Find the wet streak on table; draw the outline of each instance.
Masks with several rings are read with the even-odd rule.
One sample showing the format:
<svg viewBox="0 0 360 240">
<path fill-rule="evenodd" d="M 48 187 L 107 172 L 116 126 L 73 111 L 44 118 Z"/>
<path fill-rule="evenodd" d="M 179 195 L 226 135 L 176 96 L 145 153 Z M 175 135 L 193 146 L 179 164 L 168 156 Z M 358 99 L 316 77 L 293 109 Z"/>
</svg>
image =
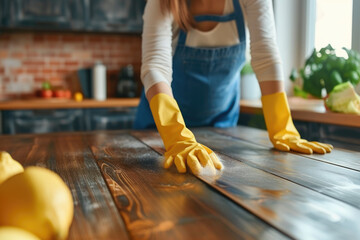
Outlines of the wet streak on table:
<svg viewBox="0 0 360 240">
<path fill-rule="evenodd" d="M 279 152 L 272 149 L 265 132 L 250 128 L 238 127 L 233 129 L 219 129 L 209 128 L 193 129 L 198 141 L 214 149 L 225 165 L 225 170 L 216 177 L 204 176 L 197 178 L 190 174 L 178 174 L 174 168 L 163 170 L 161 155 L 164 151 L 161 139 L 155 131 L 114 131 L 5 136 L 0 136 L 0 150 L 8 151 L 13 157 L 25 166 L 34 165 L 46 167 L 58 173 L 70 187 L 75 201 L 75 215 L 68 239 L 285 239 L 289 238 L 312 239 L 360 239 L 360 197 L 359 153 L 337 149 L 332 154 L 307 156 L 300 154 Z"/>
</svg>

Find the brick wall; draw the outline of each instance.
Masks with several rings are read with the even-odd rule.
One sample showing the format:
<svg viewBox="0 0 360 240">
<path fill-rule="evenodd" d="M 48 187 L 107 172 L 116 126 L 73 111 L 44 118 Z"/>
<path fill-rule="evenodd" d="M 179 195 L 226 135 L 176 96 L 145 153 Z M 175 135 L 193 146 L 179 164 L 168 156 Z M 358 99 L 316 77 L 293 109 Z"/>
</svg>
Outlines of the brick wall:
<svg viewBox="0 0 360 240">
<path fill-rule="evenodd" d="M 107 68 L 108 97 L 115 97 L 117 77 L 120 69 L 128 64 L 132 64 L 134 67 L 136 80 L 140 83 L 139 77 L 141 58 L 141 35 L 121 35 L 62 33 L 28 33 L 0 33 L 0 100 L 5 99 L 28 96 L 32 95 L 36 89 L 40 88 L 42 81 L 50 81 L 52 85 L 73 89 L 72 82 L 68 80 L 74 77 L 78 69 L 90 67 L 98 60 L 101 60 Z"/>
</svg>

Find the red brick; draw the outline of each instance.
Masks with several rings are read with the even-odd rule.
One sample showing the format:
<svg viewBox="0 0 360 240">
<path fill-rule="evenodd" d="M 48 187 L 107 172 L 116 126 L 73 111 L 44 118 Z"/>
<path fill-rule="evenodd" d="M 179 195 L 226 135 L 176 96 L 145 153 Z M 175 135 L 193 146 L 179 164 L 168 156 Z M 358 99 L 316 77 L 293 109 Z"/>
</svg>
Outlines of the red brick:
<svg viewBox="0 0 360 240">
<path fill-rule="evenodd" d="M 32 58 L 40 56 L 39 55 L 39 53 L 34 51 L 28 51 L 27 53 L 26 51 L 26 57 L 28 58 Z"/>
<path fill-rule="evenodd" d="M 65 65 L 68 66 L 75 66 L 79 65 L 79 61 L 65 61 Z"/>
<path fill-rule="evenodd" d="M 92 36 L 88 37 L 88 42 L 95 43 L 102 43 L 104 40 L 105 39 L 101 36 Z"/>
<path fill-rule="evenodd" d="M 49 63 L 50 66 L 58 66 L 62 65 L 62 61 L 58 60 L 50 60 Z"/>
<path fill-rule="evenodd" d="M 110 43 L 117 43 L 121 41 L 120 37 L 116 36 L 108 36 L 104 38 L 104 41 Z"/>
<path fill-rule="evenodd" d="M 55 86 L 63 85 L 63 82 L 64 80 L 61 76 L 57 75 L 55 76 L 53 76 L 49 78 L 50 82 Z"/>
<path fill-rule="evenodd" d="M 107 45 L 102 45 L 98 46 L 98 50 L 99 49 L 107 51 L 116 51 L 118 48 L 110 44 L 105 44 Z"/>
<path fill-rule="evenodd" d="M 33 39 L 34 42 L 44 42 L 45 38 L 44 39 L 44 35 L 40 34 L 34 34 Z"/>
<path fill-rule="evenodd" d="M 45 64 L 45 61 L 41 60 L 26 60 L 22 62 L 24 64 L 22 65 L 33 66 L 41 66 Z"/>
<path fill-rule="evenodd" d="M 49 49 L 50 50 L 45 50 L 38 53 L 42 55 L 40 56 L 47 57 L 56 57 L 58 55 L 55 50 Z"/>
<path fill-rule="evenodd" d="M 41 76 L 36 76 L 34 79 L 35 82 L 44 82 L 46 79 L 43 75 Z"/>
<path fill-rule="evenodd" d="M 57 42 L 61 40 L 61 36 L 57 34 L 52 35 L 51 33 L 50 35 L 46 35 L 45 38 L 47 42 Z"/>
<path fill-rule="evenodd" d="M 77 51 L 73 53 L 72 56 L 75 59 L 80 60 L 89 59 L 91 56 L 91 52 L 89 51 Z"/>
<path fill-rule="evenodd" d="M 63 69 L 57 69 L 56 72 L 58 74 L 65 74 L 69 72 L 70 72 L 70 70 L 66 68 L 61 68 Z"/>
<path fill-rule="evenodd" d="M 80 35 L 63 35 L 62 37 L 62 41 L 65 42 L 82 42 L 84 41 L 84 37 Z"/>
<path fill-rule="evenodd" d="M 45 74 L 49 74 L 56 73 L 56 69 L 50 68 L 44 68 L 43 70 L 42 68 L 42 73 Z"/>
<path fill-rule="evenodd" d="M 122 57 L 122 54 L 120 53 L 109 53 L 107 57 L 108 59 L 115 60 Z"/>
<path fill-rule="evenodd" d="M 3 83 L 7 83 L 11 81 L 10 77 L 4 76 L 2 80 L 3 80 Z"/>
<path fill-rule="evenodd" d="M 24 57 L 26 55 L 22 52 L 14 52 L 9 55 L 13 58 L 15 58 L 19 59 Z"/>
<path fill-rule="evenodd" d="M 18 69 L 13 69 L 12 72 L 14 74 L 22 74 L 26 72 L 24 68 L 16 68 Z"/>
<path fill-rule="evenodd" d="M 40 72 L 40 68 L 27 68 L 26 71 L 26 73 L 32 74 L 36 74 Z"/>
<path fill-rule="evenodd" d="M 94 61 L 88 60 L 84 61 L 83 61 L 79 67 L 80 68 L 85 68 L 92 67 L 94 65 Z"/>
<path fill-rule="evenodd" d="M 0 41 L 3 40 L 10 40 L 10 34 L 2 33 L 0 36 Z"/>
<path fill-rule="evenodd" d="M 71 56 L 71 54 L 69 53 L 58 53 L 57 56 L 61 58 L 70 58 Z"/>
<path fill-rule="evenodd" d="M 95 53 L 92 55 L 93 59 L 102 59 L 106 57 L 107 56 L 103 53 Z"/>
<path fill-rule="evenodd" d="M 0 50 L 0 59 L 3 59 L 8 57 L 8 51 L 6 50 Z"/>
</svg>

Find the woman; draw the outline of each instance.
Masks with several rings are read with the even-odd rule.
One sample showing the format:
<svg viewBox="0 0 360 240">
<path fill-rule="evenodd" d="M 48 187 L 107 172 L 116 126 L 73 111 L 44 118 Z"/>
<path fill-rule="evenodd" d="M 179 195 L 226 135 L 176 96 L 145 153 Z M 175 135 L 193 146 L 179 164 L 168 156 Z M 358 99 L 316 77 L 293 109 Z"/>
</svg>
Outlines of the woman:
<svg viewBox="0 0 360 240">
<path fill-rule="evenodd" d="M 245 61 L 246 35 L 245 21 L 249 29 L 252 64 L 261 88 L 263 109 L 266 124 L 270 139 L 276 149 L 284 151 L 292 150 L 309 154 L 331 152 L 331 145 L 303 140 L 293 124 L 283 86 L 282 66 L 276 44 L 272 5 L 270 0 L 148 0 L 145 10 L 144 19 L 141 78 L 144 85 L 144 91 L 139 105 L 134 127 L 140 129 L 157 127 L 166 149 L 164 167 L 168 169 L 174 162 L 179 172 L 186 172 L 187 165 L 194 174 L 199 174 L 204 167 L 208 167 L 214 174 L 216 169 L 222 169 L 222 164 L 210 149 L 198 143 L 190 130 L 186 126 L 195 127 L 200 126 L 231 127 L 236 125 L 239 115 L 239 102 L 240 98 L 239 73 Z"/>
</svg>

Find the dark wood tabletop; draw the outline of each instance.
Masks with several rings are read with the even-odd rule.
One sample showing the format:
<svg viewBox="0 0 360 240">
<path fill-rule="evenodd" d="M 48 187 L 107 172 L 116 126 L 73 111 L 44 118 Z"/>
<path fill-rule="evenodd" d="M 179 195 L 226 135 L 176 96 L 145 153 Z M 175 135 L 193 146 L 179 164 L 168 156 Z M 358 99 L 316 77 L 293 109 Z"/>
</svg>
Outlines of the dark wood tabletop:
<svg viewBox="0 0 360 240">
<path fill-rule="evenodd" d="M 70 188 L 74 199 L 75 212 L 68 239 L 240 239 L 360 239 L 360 151 L 352 151 L 335 148 L 331 154 L 321 155 L 308 155 L 280 152 L 273 149 L 265 131 L 241 126 L 229 129 L 199 128 L 193 130 L 197 140 L 213 149 L 222 160 L 225 167 L 223 171 L 214 177 L 204 175 L 199 177 L 188 174 L 178 174 L 174 167 L 168 170 L 162 169 L 162 155 L 164 151 L 161 139 L 156 131 L 135 131 L 131 130 L 82 132 L 0 136 L 0 150 L 7 151 L 18 161 L 25 166 L 35 165 L 48 168 L 58 173 Z"/>
</svg>

